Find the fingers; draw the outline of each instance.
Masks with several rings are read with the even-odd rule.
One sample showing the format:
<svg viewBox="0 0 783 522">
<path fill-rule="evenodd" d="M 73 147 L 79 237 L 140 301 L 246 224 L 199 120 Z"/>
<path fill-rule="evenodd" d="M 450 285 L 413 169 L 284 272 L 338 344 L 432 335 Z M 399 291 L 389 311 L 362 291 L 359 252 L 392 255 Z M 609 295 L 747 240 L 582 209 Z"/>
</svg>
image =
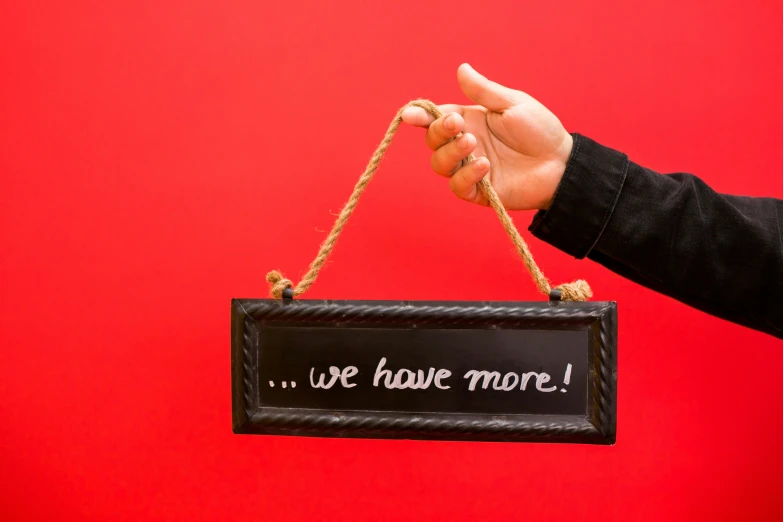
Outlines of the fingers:
<svg viewBox="0 0 783 522">
<path fill-rule="evenodd" d="M 444 105 L 437 108 L 444 114 L 437 118 L 420 107 L 409 107 L 404 110 L 401 115 L 403 122 L 415 126 L 428 128 L 425 134 L 425 142 L 429 148 L 436 151 L 453 140 L 455 136 L 464 131 L 465 123 L 463 116 L 464 107 L 457 105 Z"/>
<path fill-rule="evenodd" d="M 474 161 L 457 170 L 450 179 L 450 187 L 453 193 L 461 199 L 474 203 L 486 205 L 487 201 L 484 195 L 479 191 L 478 186 L 479 181 L 489 173 L 489 160 L 485 157 L 479 157 Z"/>
<path fill-rule="evenodd" d="M 462 136 L 449 142 L 436 150 L 431 157 L 431 166 L 434 171 L 440 175 L 449 176 L 460 168 L 463 160 L 477 148 L 477 139 L 471 134 L 467 133 Z"/>
<path fill-rule="evenodd" d="M 421 107 L 407 107 L 401 115 L 403 122 L 409 125 L 427 128 L 436 118 Z M 453 113 L 463 114 L 463 106 L 452 104 L 438 105 L 438 109 L 445 115 Z"/>
<path fill-rule="evenodd" d="M 403 110 L 401 116 L 403 122 L 409 125 L 419 127 L 428 127 L 435 118 L 422 108 L 418 107 L 408 107 Z"/>
<path fill-rule="evenodd" d="M 433 150 L 437 150 L 445 145 L 449 142 L 464 129 L 465 122 L 461 115 L 455 113 L 451 113 L 435 120 L 430 125 L 425 134 L 425 141 L 428 147 Z"/>
<path fill-rule="evenodd" d="M 499 112 L 518 104 L 526 98 L 526 94 L 516 90 L 508 88 L 490 80 L 480 74 L 467 63 L 463 63 L 458 69 L 457 75 L 459 84 L 465 95 L 476 103 L 492 111 Z"/>
<path fill-rule="evenodd" d="M 403 121 L 410 124 L 423 127 L 427 127 L 427 131 L 425 135 L 425 141 L 428 147 L 433 150 L 437 150 L 445 145 L 449 142 L 464 129 L 465 121 L 459 112 L 452 112 L 444 115 L 436 119 L 431 115 L 422 109 L 417 107 L 411 107 L 402 112 Z"/>
<path fill-rule="evenodd" d="M 466 133 L 456 139 L 457 135 L 464 131 L 465 123 L 463 116 L 464 107 L 457 105 L 438 106 L 443 115 L 436 118 L 421 107 L 407 107 L 401 114 L 402 121 L 409 125 L 426 128 L 425 142 L 434 152 L 431 158 L 431 166 L 436 173 L 450 178 L 450 186 L 455 195 L 464 200 L 484 205 L 488 204 L 486 198 L 479 190 L 477 185 L 481 179 L 489 173 L 489 160 L 485 157 L 481 157 L 466 165 L 462 165 L 463 160 L 477 149 L 477 138 L 472 134 Z M 470 69 L 478 77 L 491 84 L 487 79 Z M 491 103 L 491 99 L 482 94 L 482 98 Z M 492 110 L 499 110 L 486 105 L 483 105 Z"/>
</svg>

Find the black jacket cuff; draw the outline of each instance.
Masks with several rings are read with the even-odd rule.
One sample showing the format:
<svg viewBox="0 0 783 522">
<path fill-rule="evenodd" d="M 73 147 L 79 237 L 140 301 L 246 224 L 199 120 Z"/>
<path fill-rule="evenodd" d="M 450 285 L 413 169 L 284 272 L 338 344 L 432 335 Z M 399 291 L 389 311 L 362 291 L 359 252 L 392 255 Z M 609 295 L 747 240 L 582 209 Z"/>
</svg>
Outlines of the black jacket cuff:
<svg viewBox="0 0 783 522">
<path fill-rule="evenodd" d="M 586 257 L 598 241 L 611 216 L 623 187 L 628 170 L 629 161 L 627 155 L 601 145 L 587 137 L 576 133 L 572 134 L 574 141 L 572 151 L 550 209 L 537 212 L 529 228 L 534 236 L 579 259 Z"/>
</svg>

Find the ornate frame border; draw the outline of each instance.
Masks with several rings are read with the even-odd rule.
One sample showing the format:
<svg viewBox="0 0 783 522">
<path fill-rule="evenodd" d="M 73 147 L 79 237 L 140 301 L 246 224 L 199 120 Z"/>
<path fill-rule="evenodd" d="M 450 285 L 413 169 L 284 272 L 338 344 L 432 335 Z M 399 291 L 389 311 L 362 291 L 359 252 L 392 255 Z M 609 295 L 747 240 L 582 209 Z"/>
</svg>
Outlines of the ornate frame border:
<svg viewBox="0 0 783 522">
<path fill-rule="evenodd" d="M 614 444 L 616 437 L 617 351 L 617 308 L 615 302 L 500 302 L 360 301 L 233 299 L 231 307 L 232 385 L 233 432 L 239 434 L 255 434 L 404 439 L 551 442 L 598 444 Z M 266 407 L 259 404 L 258 367 L 260 330 L 266 326 L 326 326 L 335 326 L 360 324 L 386 328 L 429 327 L 527 329 L 587 329 L 590 334 L 588 361 L 591 382 L 585 414 L 564 416 L 542 415 L 437 414 L 427 413 L 361 411 L 340 411 Z"/>
</svg>

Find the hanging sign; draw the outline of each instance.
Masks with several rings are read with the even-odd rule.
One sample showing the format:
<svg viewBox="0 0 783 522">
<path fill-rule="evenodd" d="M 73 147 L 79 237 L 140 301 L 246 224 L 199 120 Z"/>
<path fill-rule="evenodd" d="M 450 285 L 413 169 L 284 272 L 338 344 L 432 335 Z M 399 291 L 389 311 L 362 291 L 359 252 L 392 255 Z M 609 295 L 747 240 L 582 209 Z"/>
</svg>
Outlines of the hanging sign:
<svg viewBox="0 0 783 522">
<path fill-rule="evenodd" d="M 616 431 L 617 319 L 615 302 L 584 303 L 593 293 L 583 280 L 551 287 L 486 177 L 479 184 L 539 289 L 550 302 L 417 302 L 301 300 L 297 298 L 312 285 L 400 125 L 402 111 L 411 105 L 422 108 L 437 118 L 442 114 L 432 102 L 417 99 L 400 109 L 303 279 L 295 285 L 275 270 L 267 275 L 273 299 L 236 299 L 232 301 L 232 370 L 233 428 L 235 433 L 348 437 L 561 442 L 614 444 Z"/>
<path fill-rule="evenodd" d="M 616 409 L 616 307 L 614 303 L 538 303 L 338 301 L 250 299 L 232 302 L 233 423 L 235 433 L 384 438 L 571 442 L 611 444 L 615 441 Z"/>
</svg>

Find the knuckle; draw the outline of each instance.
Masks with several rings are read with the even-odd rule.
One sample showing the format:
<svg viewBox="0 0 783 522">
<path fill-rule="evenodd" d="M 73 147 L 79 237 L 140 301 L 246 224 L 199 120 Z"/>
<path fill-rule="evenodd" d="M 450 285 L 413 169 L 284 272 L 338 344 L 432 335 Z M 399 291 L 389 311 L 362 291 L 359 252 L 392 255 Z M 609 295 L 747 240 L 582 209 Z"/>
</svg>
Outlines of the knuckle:
<svg viewBox="0 0 783 522">
<path fill-rule="evenodd" d="M 460 146 L 463 142 L 463 138 L 454 138 L 448 145 L 448 153 L 450 158 L 454 161 L 461 161 L 464 156 L 466 155 L 464 151 Z"/>
<path fill-rule="evenodd" d="M 431 164 L 436 171 L 440 174 L 451 176 L 461 168 L 463 163 L 462 155 L 452 142 L 438 149 L 431 157 Z"/>
<path fill-rule="evenodd" d="M 433 171 L 439 174 L 446 174 L 443 167 L 442 163 L 437 153 L 433 153 L 430 158 L 430 164 Z"/>
<path fill-rule="evenodd" d="M 439 140 L 432 125 L 428 129 L 425 135 L 425 142 L 428 147 L 433 150 L 437 150 L 439 145 Z"/>
<path fill-rule="evenodd" d="M 455 175 L 450 178 L 449 184 L 451 191 L 459 198 L 465 200 L 465 193 L 462 182 L 459 175 Z"/>
<path fill-rule="evenodd" d="M 452 136 L 451 132 L 447 129 L 445 123 L 445 118 L 449 115 L 444 115 L 434 121 L 432 125 L 435 134 L 442 142 L 448 139 Z"/>
</svg>

